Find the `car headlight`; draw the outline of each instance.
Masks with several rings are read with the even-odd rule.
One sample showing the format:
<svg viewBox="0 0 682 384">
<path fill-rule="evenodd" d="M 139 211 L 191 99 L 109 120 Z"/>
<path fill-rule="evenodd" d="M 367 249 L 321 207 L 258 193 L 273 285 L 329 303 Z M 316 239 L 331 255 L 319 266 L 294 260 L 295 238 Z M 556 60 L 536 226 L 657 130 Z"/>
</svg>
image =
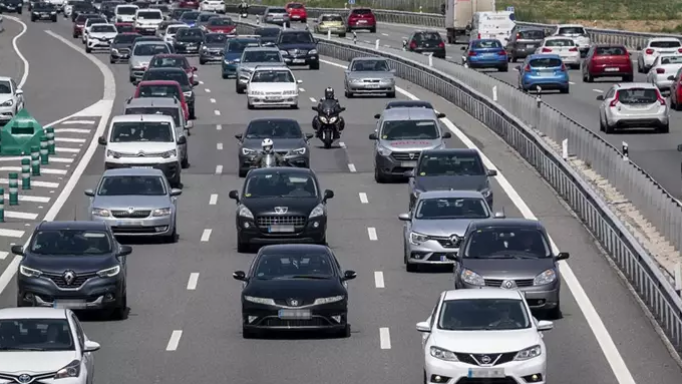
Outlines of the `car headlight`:
<svg viewBox="0 0 682 384">
<path fill-rule="evenodd" d="M 170 215 L 172 210 L 171 209 L 169 206 L 168 208 L 164 208 L 156 209 L 153 211 L 152 216 L 157 217 L 168 216 Z"/>
<path fill-rule="evenodd" d="M 183 92 L 184 96 L 187 98 L 191 98 L 193 96 L 193 92 L 191 91 L 186 91 L 188 92 Z"/>
<path fill-rule="evenodd" d="M 390 156 L 392 152 L 388 149 L 384 147 L 378 147 L 378 149 L 377 150 L 380 155 L 386 157 Z"/>
<path fill-rule="evenodd" d="M 262 91 L 249 91 L 249 94 L 255 96 L 260 96 L 264 95 L 264 92 Z"/>
<path fill-rule="evenodd" d="M 106 156 L 109 157 L 119 158 L 121 157 L 121 153 L 115 151 L 109 150 L 106 151 Z"/>
<path fill-rule="evenodd" d="M 472 271 L 467 269 L 463 269 L 460 274 L 460 279 L 461 277 L 462 281 L 468 284 L 476 286 L 484 286 L 485 284 L 485 280 L 478 274 Z"/>
<path fill-rule="evenodd" d="M 111 53 L 118 54 L 119 54 L 119 53 L 118 49 L 114 48 L 112 48 L 111 51 Z"/>
<path fill-rule="evenodd" d="M 280 54 L 284 56 L 288 55 L 288 52 L 285 50 L 280 50 Z"/>
<path fill-rule="evenodd" d="M 527 348 L 517 353 L 514 359 L 516 361 L 522 361 L 531 359 L 540 356 L 542 353 L 542 349 L 540 345 L 536 345 L 529 348 Z"/>
<path fill-rule="evenodd" d="M 329 119 L 327 119 L 327 118 L 323 116 L 319 116 L 319 118 L 322 123 L 329 124 Z"/>
<path fill-rule="evenodd" d="M 56 15 L 56 11 L 52 11 L 51 14 L 52 15 Z"/>
<path fill-rule="evenodd" d="M 13 106 L 14 102 L 15 101 L 11 99 L 6 101 L 1 104 L 0 105 L 0 106 L 5 107 L 9 107 Z"/>
<path fill-rule="evenodd" d="M 484 197 L 488 198 L 491 194 L 492 193 L 490 188 L 485 188 L 480 191 Z"/>
<path fill-rule="evenodd" d="M 534 278 L 533 285 L 544 285 L 552 283 L 557 279 L 557 275 L 555 270 L 553 269 L 549 269 L 541 273 Z"/>
<path fill-rule="evenodd" d="M 454 362 L 458 360 L 455 354 L 455 353 L 452 352 L 445 349 L 434 346 L 430 347 L 430 354 L 431 356 L 441 360 Z"/>
<path fill-rule="evenodd" d="M 428 237 L 425 235 L 415 232 L 410 232 L 410 243 L 414 245 L 419 245 L 427 241 L 428 241 Z"/>
<path fill-rule="evenodd" d="M 165 158 L 176 157 L 177 155 L 177 150 L 175 149 L 164 152 L 164 153 L 161 154 L 161 157 Z"/>
<path fill-rule="evenodd" d="M 81 368 L 81 364 L 80 360 L 74 360 L 63 368 L 56 372 L 54 379 L 69 378 L 74 378 L 79 377 Z"/>
<path fill-rule="evenodd" d="M 185 45 L 185 42 L 180 41 L 176 41 L 176 44 L 181 46 Z"/>
<path fill-rule="evenodd" d="M 107 209 L 96 208 L 92 208 L 91 213 L 92 216 L 103 217 L 110 217 L 111 214 L 109 210 Z"/>
<path fill-rule="evenodd" d="M 42 273 L 41 271 L 31 268 L 22 265 L 21 264 L 19 269 L 21 274 L 27 277 L 39 277 Z"/>
<path fill-rule="evenodd" d="M 202 51 L 207 51 L 208 49 L 208 47 L 206 46 L 202 46 Z"/>
<path fill-rule="evenodd" d="M 257 152 L 256 150 L 247 148 L 242 148 L 241 150 L 243 155 L 246 156 L 254 156 Z"/>
<path fill-rule="evenodd" d="M 266 305 L 275 305 L 275 303 L 274 299 L 268 298 L 264 298 L 249 296 L 244 296 L 244 300 L 254 303 Z"/>
<path fill-rule="evenodd" d="M 318 204 L 311 212 L 309 216 L 309 220 L 310 219 L 318 217 L 325 216 L 325 208 L 323 204 Z"/>
<path fill-rule="evenodd" d="M 309 51 L 309 55 L 317 55 L 318 51 L 315 49 L 313 49 Z"/>
<path fill-rule="evenodd" d="M 351 82 L 354 83 L 359 84 L 357 83 L 362 83 L 362 80 L 360 79 L 352 79 Z"/>
<path fill-rule="evenodd" d="M 293 149 L 289 151 L 288 155 L 303 155 L 306 153 L 307 149 L 304 147 L 301 148 Z"/>
<path fill-rule="evenodd" d="M 254 217 L 252 213 L 246 206 L 242 205 L 239 208 L 238 212 L 238 216 L 243 218 L 254 219 Z"/>
<path fill-rule="evenodd" d="M 116 266 L 110 268 L 104 269 L 97 272 L 98 276 L 103 277 L 113 277 L 119 274 L 121 270 L 120 266 Z"/>
<path fill-rule="evenodd" d="M 315 305 L 329 304 L 341 301 L 346 297 L 342 295 L 330 297 L 323 298 L 319 298 L 315 299 L 314 304 Z"/>
</svg>

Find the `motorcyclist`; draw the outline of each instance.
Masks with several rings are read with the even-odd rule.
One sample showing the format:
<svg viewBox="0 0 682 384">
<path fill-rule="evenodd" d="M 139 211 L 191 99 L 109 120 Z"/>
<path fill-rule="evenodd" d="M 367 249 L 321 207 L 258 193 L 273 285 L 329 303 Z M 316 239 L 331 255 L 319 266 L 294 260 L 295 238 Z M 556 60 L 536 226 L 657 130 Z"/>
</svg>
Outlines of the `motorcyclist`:
<svg viewBox="0 0 682 384">
<path fill-rule="evenodd" d="M 273 154 L 275 158 L 276 165 L 279 166 L 287 164 L 284 156 L 280 155 L 274 151 L 274 144 L 272 140 L 267 138 L 262 141 L 261 147 L 262 145 L 262 151 L 258 154 L 256 156 L 253 160 L 253 164 L 259 167 L 264 156 L 271 154 Z"/>
<path fill-rule="evenodd" d="M 247 12 L 247 11 L 249 7 L 248 3 L 244 1 L 243 1 L 239 4 L 238 8 L 241 14 L 242 13 Z"/>
<path fill-rule="evenodd" d="M 339 132 L 344 130 L 345 126 L 345 122 L 342 116 L 340 116 L 341 111 L 341 107 L 339 101 L 335 97 L 334 91 L 332 87 L 326 87 L 324 94 L 324 99 L 321 99 L 317 106 L 318 110 L 322 109 L 324 105 L 330 102 L 333 102 L 335 111 L 338 116 L 338 121 L 337 119 L 336 125 L 338 129 L 335 132 L 335 139 L 338 139 L 340 136 Z M 313 124 L 313 129 L 317 132 L 320 126 L 319 114 L 314 116 L 312 126 Z"/>
</svg>

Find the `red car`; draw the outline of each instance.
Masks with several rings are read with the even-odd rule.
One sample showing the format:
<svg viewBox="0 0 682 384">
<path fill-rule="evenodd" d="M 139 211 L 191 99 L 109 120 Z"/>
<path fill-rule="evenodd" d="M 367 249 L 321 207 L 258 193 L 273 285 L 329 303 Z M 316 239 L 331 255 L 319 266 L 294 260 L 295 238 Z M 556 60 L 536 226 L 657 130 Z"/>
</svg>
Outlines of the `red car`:
<svg viewBox="0 0 682 384">
<path fill-rule="evenodd" d="M 671 109 L 678 111 L 682 110 L 682 105 L 679 100 L 682 100 L 682 72 L 678 70 L 677 75 L 673 77 L 673 81 L 671 85 L 670 92 L 670 99 Z"/>
<path fill-rule="evenodd" d="M 135 32 L 134 30 L 133 23 L 116 22 L 115 25 L 116 28 L 118 33 L 130 33 Z"/>
<path fill-rule="evenodd" d="M 199 0 L 181 0 L 178 5 L 178 8 L 187 9 L 197 9 L 201 6 Z"/>
<path fill-rule="evenodd" d="M 620 45 L 605 45 L 601 44 L 592 46 L 586 55 L 582 65 L 582 77 L 584 82 L 593 82 L 595 78 L 606 77 L 621 77 L 623 82 L 632 82 L 634 78 L 634 74 L 630 54 L 624 46 Z"/>
<path fill-rule="evenodd" d="M 289 16 L 290 21 L 300 21 L 303 23 L 307 23 L 307 12 L 304 5 L 300 3 L 296 2 L 290 2 L 286 4 L 285 8 Z"/>
<path fill-rule="evenodd" d="M 236 25 L 230 18 L 218 17 L 210 19 L 206 25 L 204 25 L 204 29 L 210 33 L 220 33 L 229 34 L 234 32 L 236 28 Z"/>
<path fill-rule="evenodd" d="M 181 87 L 177 81 L 167 80 L 156 80 L 154 81 L 142 81 L 138 84 L 133 98 L 156 97 L 175 97 L 181 102 L 186 121 L 189 121 L 189 109 Z"/>
<path fill-rule="evenodd" d="M 97 17 L 101 17 L 100 15 L 94 14 L 80 14 L 75 20 L 73 24 L 73 30 L 72 34 L 73 38 L 77 38 L 81 37 L 87 19 Z"/>
<path fill-rule="evenodd" d="M 351 10 L 349 15 L 347 19 L 347 31 L 350 32 L 357 29 L 367 29 L 374 34 L 376 31 L 376 18 L 371 9 L 367 8 L 356 8 Z"/>
<path fill-rule="evenodd" d="M 186 56 L 179 54 L 156 54 L 151 60 L 148 68 L 182 68 L 187 74 L 191 84 L 192 80 L 193 81 L 195 73 L 198 69 L 190 65 L 188 60 Z"/>
</svg>

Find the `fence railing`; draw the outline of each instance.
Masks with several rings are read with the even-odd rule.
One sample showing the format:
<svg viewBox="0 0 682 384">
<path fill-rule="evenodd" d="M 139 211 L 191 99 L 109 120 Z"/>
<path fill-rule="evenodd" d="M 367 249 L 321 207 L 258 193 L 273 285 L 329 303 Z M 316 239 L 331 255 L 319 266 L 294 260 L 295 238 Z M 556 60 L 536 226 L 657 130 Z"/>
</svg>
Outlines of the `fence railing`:
<svg viewBox="0 0 682 384">
<path fill-rule="evenodd" d="M 600 159 L 619 158 L 616 148 L 611 147 L 597 136 L 568 119 L 557 111 L 545 106 L 529 108 L 536 102 L 533 98 L 520 93 L 507 85 L 498 83 L 498 96 L 508 100 L 506 104 L 494 101 L 488 94 L 490 90 L 490 77 L 464 68 L 454 77 L 414 60 L 389 53 L 336 41 L 323 39 L 319 41 L 318 49 L 321 55 L 347 61 L 355 57 L 372 56 L 386 57 L 397 76 L 437 94 L 461 108 L 494 131 L 527 160 L 572 208 L 603 247 L 652 312 L 677 352 L 682 354 L 682 301 L 666 277 L 652 258 L 637 241 L 598 194 L 534 129 L 548 127 L 555 138 L 566 138 L 575 145 L 572 150 Z M 636 178 L 644 178 L 642 171 L 630 162 L 621 161 L 616 170 L 607 170 L 630 175 Z M 535 122 L 534 127 L 508 111 L 522 109 Z M 238 33 L 253 33 L 257 25 L 238 21 Z M 589 142 L 599 142 L 601 149 Z M 661 215 L 671 217 L 664 209 Z M 470 78 L 467 83 L 461 78 Z M 679 204 L 674 208 L 680 212 Z"/>
</svg>

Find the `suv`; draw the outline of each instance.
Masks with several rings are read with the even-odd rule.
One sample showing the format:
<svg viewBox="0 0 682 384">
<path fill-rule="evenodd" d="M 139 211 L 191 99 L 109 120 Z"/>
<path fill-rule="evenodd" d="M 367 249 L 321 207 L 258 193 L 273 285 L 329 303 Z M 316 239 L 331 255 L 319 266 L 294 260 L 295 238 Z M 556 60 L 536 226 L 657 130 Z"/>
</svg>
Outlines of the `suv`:
<svg viewBox="0 0 682 384">
<path fill-rule="evenodd" d="M 236 92 L 240 94 L 245 91 L 252 74 L 257 66 L 262 65 L 272 66 L 281 65 L 285 65 L 285 63 L 280 52 L 280 49 L 276 47 L 246 47 L 241 56 L 237 70 L 237 74 L 235 84 Z"/>
<path fill-rule="evenodd" d="M 125 168 L 131 167 L 154 168 L 162 170 L 172 186 L 177 187 L 181 186 L 181 168 L 179 152 L 179 147 L 187 144 L 186 136 L 177 136 L 173 117 L 162 115 L 124 115 L 114 117 L 110 123 L 109 138 L 102 135 L 99 139 L 99 144 L 106 147 L 104 160 L 106 169 Z"/>
<path fill-rule="evenodd" d="M 556 30 L 554 32 L 552 36 L 568 37 L 574 40 L 579 50 L 582 57 L 586 55 L 591 45 L 591 40 L 588 33 L 582 25 L 576 24 L 561 24 L 556 26 Z"/>
<path fill-rule="evenodd" d="M 13 12 L 18 14 L 22 14 L 23 0 L 6 0 L 1 3 L 0 4 L 0 13 L 11 13 Z"/>
<path fill-rule="evenodd" d="M 377 24 L 376 18 L 371 9 L 367 8 L 356 8 L 352 9 L 347 18 L 346 27 L 348 32 L 359 29 L 368 29 L 371 33 L 375 33 Z"/>
<path fill-rule="evenodd" d="M 95 50 L 110 50 L 113 41 L 118 33 L 114 25 L 112 24 L 93 24 L 90 28 L 88 33 L 86 36 L 86 44 L 85 49 L 86 53 L 91 53 Z"/>
<path fill-rule="evenodd" d="M 424 108 L 392 108 L 383 111 L 379 118 L 375 132 L 369 135 L 369 139 L 375 142 L 374 149 L 374 178 L 379 183 L 383 183 L 393 178 L 402 178 L 410 175 L 410 171 L 414 169 L 423 150 L 440 149 L 446 148 L 443 140 L 451 138 L 451 133 L 442 131 L 437 114 L 432 110 Z"/>
<path fill-rule="evenodd" d="M 296 66 L 309 66 L 311 70 L 319 70 L 319 57 L 317 47 L 318 40 L 313 37 L 312 33 L 308 31 L 292 30 L 282 30 L 279 35 L 276 43 L 277 47 L 281 50 L 284 61 L 287 65 Z"/>
<path fill-rule="evenodd" d="M 192 125 L 191 121 L 186 121 L 184 111 L 181 102 L 175 97 L 146 97 L 142 98 L 132 98 L 128 100 L 125 106 L 125 115 L 163 115 L 172 117 L 174 121 L 176 137 L 189 136 Z M 186 141 L 185 144 L 178 146 L 180 151 L 180 160 L 182 168 L 184 169 L 189 167 L 188 154 L 188 146 Z"/>
<path fill-rule="evenodd" d="M 137 9 L 134 19 L 134 25 L 135 31 L 143 35 L 155 35 L 159 25 L 161 23 L 164 21 L 164 16 L 161 10 L 157 9 Z"/>
</svg>

